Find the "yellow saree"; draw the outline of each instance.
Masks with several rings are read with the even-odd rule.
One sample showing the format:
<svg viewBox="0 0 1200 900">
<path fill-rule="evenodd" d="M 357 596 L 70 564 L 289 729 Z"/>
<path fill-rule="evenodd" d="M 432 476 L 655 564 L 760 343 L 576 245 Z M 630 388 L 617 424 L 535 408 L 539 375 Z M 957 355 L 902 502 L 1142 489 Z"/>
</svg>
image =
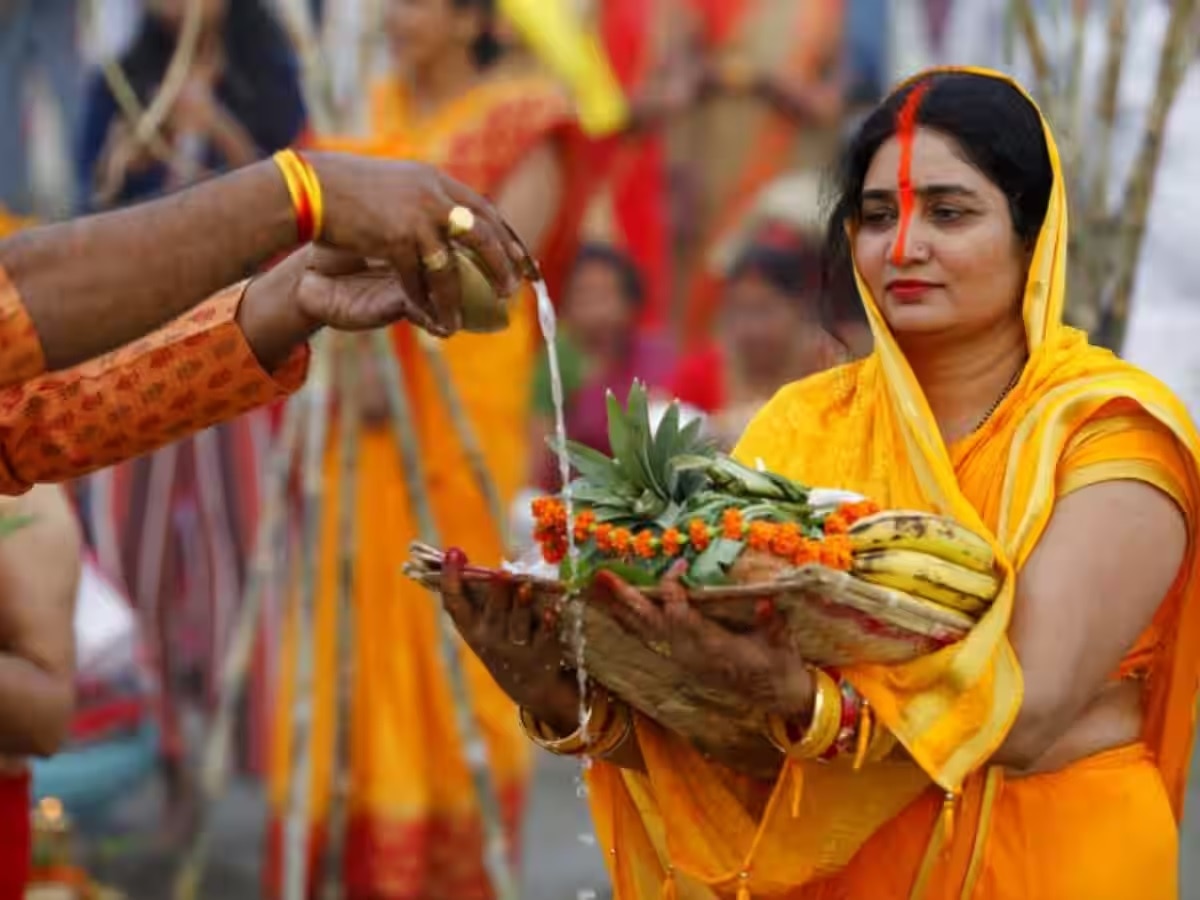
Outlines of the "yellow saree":
<svg viewBox="0 0 1200 900">
<path fill-rule="evenodd" d="M 1013 781 L 986 767 L 1022 704 L 1022 672 L 1006 636 L 1014 601 L 1013 579 L 1035 548 L 1059 496 L 1090 483 L 1125 478 L 1147 480 L 1174 496 L 1194 533 L 1200 501 L 1199 440 L 1184 408 L 1163 385 L 1062 325 L 1067 239 L 1067 207 L 1057 148 L 1044 127 L 1056 180 L 1025 288 L 1023 310 L 1030 356 L 1021 380 L 978 433 L 946 447 L 918 383 L 864 285 L 860 283 L 877 347 L 872 357 L 786 387 L 751 423 L 735 454 L 810 484 L 837 486 L 863 492 L 886 507 L 924 509 L 950 514 L 992 540 L 1003 561 L 1006 585 L 993 607 L 964 641 L 903 666 L 853 668 L 846 673 L 907 750 L 911 760 L 868 767 L 857 773 L 842 765 L 788 763 L 775 784 L 755 790 L 649 721 L 639 721 L 637 731 L 648 771 L 643 775 L 597 764 L 591 777 L 593 808 L 619 900 L 651 896 L 765 898 L 800 900 L 927 898 L 1162 898 L 1175 897 L 1175 843 L 1193 731 L 1192 709 L 1200 666 L 1200 561 L 1192 554 L 1126 669 L 1144 673 L 1146 718 L 1142 742 L 1087 758 L 1054 773 Z"/>
<path fill-rule="evenodd" d="M 334 773 L 338 556 L 337 496 L 346 489 L 355 491 L 355 681 L 350 724 L 350 800 L 344 876 L 346 897 L 387 900 L 484 900 L 492 895 L 483 867 L 479 817 L 439 647 L 437 599 L 400 573 L 406 546 L 417 536 L 405 478 L 390 427 L 362 434 L 355 486 L 341 484 L 336 433 L 326 458 L 315 626 L 312 797 L 313 854 L 321 853 Z M 485 195 L 495 195 L 526 154 L 570 125 L 570 111 L 559 89 L 543 78 L 485 80 L 431 116 L 417 117 L 398 82 L 385 82 L 373 97 L 373 142 L 324 142 L 324 146 L 433 163 Z M 457 394 L 484 449 L 485 461 L 505 502 L 525 481 L 529 457 L 524 423 L 536 349 L 530 296 L 515 302 L 512 326 L 497 335 L 457 335 L 441 345 Z M 505 553 L 430 368 L 407 326 L 393 331 L 419 438 L 429 497 L 442 539 L 482 564 L 497 565 Z M 515 849 L 530 758 L 512 704 L 464 644 L 463 661 L 476 718 Z M 288 795 L 290 766 L 291 650 L 285 645 L 269 771 L 270 834 L 265 878 L 269 895 L 278 893 L 282 826 Z"/>
</svg>

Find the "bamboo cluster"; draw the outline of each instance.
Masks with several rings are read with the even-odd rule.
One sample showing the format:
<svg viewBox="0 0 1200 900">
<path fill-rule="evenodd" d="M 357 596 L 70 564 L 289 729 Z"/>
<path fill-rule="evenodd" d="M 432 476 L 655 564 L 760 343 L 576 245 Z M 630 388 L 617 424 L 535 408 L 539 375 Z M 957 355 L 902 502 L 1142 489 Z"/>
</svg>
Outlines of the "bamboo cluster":
<svg viewBox="0 0 1200 900">
<path fill-rule="evenodd" d="M 1091 104 L 1085 102 L 1083 88 L 1086 33 L 1091 5 L 1084 0 L 1072 0 L 1070 48 L 1064 71 L 1056 71 L 1031 0 L 1010 0 L 1012 16 L 1030 57 L 1035 94 L 1055 126 L 1061 144 L 1071 203 L 1072 227 L 1066 315 L 1070 322 L 1088 331 L 1096 342 L 1119 352 L 1124 342 L 1145 232 L 1162 153 L 1166 124 L 1186 72 L 1195 59 L 1200 4 L 1195 0 L 1172 0 L 1165 39 L 1159 53 L 1155 89 L 1131 174 L 1123 187 L 1113 184 L 1112 150 L 1117 118 L 1119 90 L 1127 56 L 1131 12 L 1128 0 L 1108 0 L 1103 57 L 1098 93 Z M 1119 189 L 1120 202 L 1110 202 Z"/>
</svg>

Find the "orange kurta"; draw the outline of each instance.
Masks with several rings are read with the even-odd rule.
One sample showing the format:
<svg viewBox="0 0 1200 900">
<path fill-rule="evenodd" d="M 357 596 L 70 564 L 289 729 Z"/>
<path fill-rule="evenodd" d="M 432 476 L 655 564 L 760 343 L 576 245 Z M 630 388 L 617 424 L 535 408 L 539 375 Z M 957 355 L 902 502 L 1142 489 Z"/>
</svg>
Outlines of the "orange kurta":
<svg viewBox="0 0 1200 900">
<path fill-rule="evenodd" d="M 403 577 L 399 567 L 416 527 L 392 431 L 387 428 L 363 434 L 358 465 L 354 596 L 356 677 L 352 702 L 350 766 L 351 787 L 345 881 L 348 898 L 409 898 L 466 900 L 491 896 L 481 861 L 479 817 L 439 647 L 437 598 Z M 416 119 L 399 84 L 389 83 L 378 92 L 373 105 L 376 139 L 366 151 L 433 163 L 483 193 L 495 196 L 525 156 L 568 124 L 568 106 L 559 91 L 540 77 L 487 80 L 425 119 Z M 491 336 L 459 335 L 441 345 L 456 391 L 483 446 L 486 463 L 504 499 L 512 497 L 528 473 L 527 407 L 535 348 L 531 297 L 523 296 L 508 330 Z M 394 332 L 421 447 L 426 486 L 442 541 L 484 564 L 497 564 L 505 553 L 436 384 L 410 329 Z M 332 448 L 326 463 L 323 529 L 315 628 L 315 705 L 313 727 L 312 823 L 319 845 L 329 804 L 337 713 L 335 709 L 338 541 L 336 512 L 341 491 L 338 454 Z M 474 656 L 460 646 L 478 727 L 486 739 L 492 777 L 504 804 L 513 845 L 530 757 L 512 706 Z M 281 852 L 278 825 L 288 797 L 291 679 L 284 663 L 270 768 L 270 800 L 273 824 L 266 878 L 270 890 L 277 890 Z"/>
<path fill-rule="evenodd" d="M 1087 900 L 1134 897 L 1165 900 L 1176 895 L 1177 836 L 1194 726 L 1193 709 L 1200 672 L 1200 562 L 1193 550 L 1148 631 L 1114 676 L 1145 675 L 1143 740 L 1082 760 L 1051 774 L 1010 781 L 987 761 L 1003 741 L 1022 703 L 1024 676 L 1006 636 L 1014 602 L 1014 578 L 1036 547 L 1060 496 L 1099 481 L 1137 478 L 1173 496 L 1185 515 L 1194 540 L 1200 508 L 1199 438 L 1182 404 L 1160 383 L 1061 324 L 1066 272 L 1067 208 L 1057 151 L 1047 126 L 1045 132 L 1056 176 L 1047 214 L 1031 263 L 1022 305 L 1030 357 L 1019 382 L 978 432 L 947 447 L 917 381 L 864 284 L 860 284 L 877 346 L 872 357 L 789 386 L 767 405 L 745 433 L 735 454 L 807 483 L 858 490 L 887 507 L 931 510 L 953 516 L 992 541 L 1006 577 L 995 603 L 963 641 L 905 665 L 855 667 L 845 672 L 907 751 L 908 760 L 867 766 L 857 773 L 847 766 L 787 762 L 763 810 L 748 801 L 738 782 L 673 735 L 644 720 L 637 725 L 647 775 L 594 766 L 591 791 L 599 836 L 607 849 L 618 900 L 653 896 L 656 885 L 695 900 L 723 897 L 804 900 L 950 898 Z"/>
<path fill-rule="evenodd" d="M 114 352 L 63 371 L 46 374 L 41 345 L 15 286 L 0 268 L 0 493 L 17 494 L 40 482 L 64 481 L 133 457 L 287 395 L 302 384 L 307 367 L 308 347 L 299 348 L 273 375 L 263 371 L 235 319 L 244 286 L 230 288 L 148 336 Z"/>
</svg>

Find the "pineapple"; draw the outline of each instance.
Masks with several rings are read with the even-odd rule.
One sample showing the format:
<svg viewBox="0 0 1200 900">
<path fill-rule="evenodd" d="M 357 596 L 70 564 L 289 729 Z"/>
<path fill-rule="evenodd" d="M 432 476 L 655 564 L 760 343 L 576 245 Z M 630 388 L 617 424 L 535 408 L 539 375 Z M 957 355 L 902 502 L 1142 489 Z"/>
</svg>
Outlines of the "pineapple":
<svg viewBox="0 0 1200 900">
<path fill-rule="evenodd" d="M 752 571 L 757 582 L 769 570 L 777 573 L 807 562 L 833 562 L 822 557 L 823 518 L 812 507 L 807 487 L 773 473 L 752 469 L 715 450 L 702 436 L 700 419 L 682 424 L 678 404 L 671 404 L 656 428 L 651 427 L 646 386 L 634 383 L 624 409 L 611 392 L 608 397 L 610 457 L 575 442 L 567 442 L 566 455 L 577 476 L 569 486 L 576 519 L 568 525 L 561 501 L 543 498 L 535 503 L 539 540 L 548 561 L 562 563 L 563 578 L 580 584 L 601 568 L 611 568 L 631 582 L 644 585 L 655 582 L 677 557 L 689 560 L 688 581 L 695 584 L 718 584 L 744 580 Z M 572 527 L 579 554 L 576 568 L 566 558 L 566 527 Z"/>
</svg>

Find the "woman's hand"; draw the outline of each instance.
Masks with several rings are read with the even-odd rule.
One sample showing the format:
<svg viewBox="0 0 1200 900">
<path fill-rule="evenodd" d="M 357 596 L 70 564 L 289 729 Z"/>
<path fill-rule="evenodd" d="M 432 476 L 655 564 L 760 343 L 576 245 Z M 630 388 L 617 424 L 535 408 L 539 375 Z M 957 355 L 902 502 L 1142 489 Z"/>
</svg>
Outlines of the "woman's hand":
<svg viewBox="0 0 1200 900">
<path fill-rule="evenodd" d="M 556 617 L 536 615 L 531 592 L 512 582 L 499 580 L 485 585 L 473 585 L 469 596 L 462 576 L 467 557 L 461 552 L 453 549 L 446 553 L 442 573 L 442 600 L 463 638 L 488 669 L 498 684 L 510 698 L 561 734 L 570 734 L 579 727 L 579 697 L 575 676 L 561 666 L 562 652 L 558 637 Z"/>
<path fill-rule="evenodd" d="M 664 596 L 660 607 L 610 571 L 600 571 L 595 580 L 595 599 L 605 603 L 613 617 L 654 651 L 673 660 L 707 686 L 744 696 L 746 703 L 770 713 L 799 718 L 809 716 L 813 703 L 813 684 L 806 662 L 782 642 L 782 620 L 766 602 L 762 628 L 749 636 L 736 634 L 698 613 L 690 604 L 681 578 L 686 571 L 686 563 L 678 562 L 659 583 Z"/>
</svg>

